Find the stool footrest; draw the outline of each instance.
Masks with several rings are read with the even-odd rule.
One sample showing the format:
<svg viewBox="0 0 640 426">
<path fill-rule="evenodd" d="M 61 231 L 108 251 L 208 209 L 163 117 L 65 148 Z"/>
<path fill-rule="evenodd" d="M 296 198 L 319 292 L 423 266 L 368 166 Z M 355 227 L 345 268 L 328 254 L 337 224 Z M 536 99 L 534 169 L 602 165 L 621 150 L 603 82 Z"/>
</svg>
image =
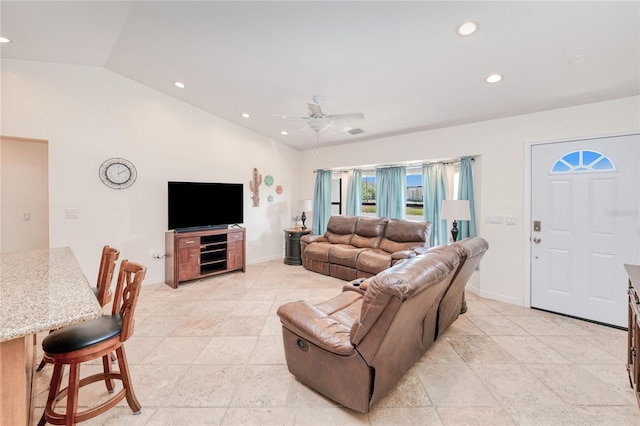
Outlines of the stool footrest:
<svg viewBox="0 0 640 426">
<path fill-rule="evenodd" d="M 83 378 L 78 381 L 76 392 L 81 388 L 90 384 L 103 381 L 107 384 L 107 392 L 111 394 L 114 392 L 112 380 L 118 380 L 122 382 L 123 388 L 113 395 L 107 400 L 100 404 L 83 411 L 75 411 L 73 423 L 87 421 L 88 420 L 104 413 L 126 398 L 129 406 L 133 413 L 137 414 L 141 413 L 142 408 L 134 394 L 131 387 L 125 355 L 122 347 L 115 350 L 120 364 L 120 371 L 106 371 Z M 54 411 L 58 404 L 62 399 L 68 396 L 69 385 L 56 393 L 54 398 L 48 401 L 43 414 L 43 420 L 49 423 L 59 425 L 63 425 L 67 423 L 68 414 Z M 62 370 L 59 374 L 60 380 L 62 375 Z M 110 354 L 105 356 L 110 359 Z"/>
</svg>

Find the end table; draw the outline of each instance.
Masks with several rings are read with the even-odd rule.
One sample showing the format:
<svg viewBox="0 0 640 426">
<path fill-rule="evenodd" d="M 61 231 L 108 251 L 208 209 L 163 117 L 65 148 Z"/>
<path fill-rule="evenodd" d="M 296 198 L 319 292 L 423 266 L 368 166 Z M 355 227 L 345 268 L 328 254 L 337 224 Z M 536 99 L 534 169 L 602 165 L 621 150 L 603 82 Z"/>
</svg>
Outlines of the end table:
<svg viewBox="0 0 640 426">
<path fill-rule="evenodd" d="M 304 235 L 309 234 L 313 231 L 309 228 L 292 228 L 284 230 L 285 236 L 285 254 L 284 263 L 288 265 L 302 265 L 301 255 L 300 238 Z"/>
</svg>

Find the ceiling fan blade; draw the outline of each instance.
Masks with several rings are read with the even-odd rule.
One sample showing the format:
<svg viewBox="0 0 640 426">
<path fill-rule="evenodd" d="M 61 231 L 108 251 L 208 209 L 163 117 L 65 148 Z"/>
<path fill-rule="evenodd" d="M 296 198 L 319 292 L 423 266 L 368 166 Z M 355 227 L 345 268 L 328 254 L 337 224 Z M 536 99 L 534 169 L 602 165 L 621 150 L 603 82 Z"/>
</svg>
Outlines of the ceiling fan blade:
<svg viewBox="0 0 640 426">
<path fill-rule="evenodd" d="M 364 119 L 364 114 L 360 112 L 355 112 L 357 113 L 336 114 L 328 115 L 327 118 L 333 120 L 351 120 Z"/>
<path fill-rule="evenodd" d="M 292 120 L 308 120 L 309 118 L 310 117 L 297 116 L 277 115 L 273 115 L 272 117 L 273 119 Z"/>
<path fill-rule="evenodd" d="M 314 103 L 309 102 L 308 105 L 309 112 L 310 116 L 314 117 L 315 116 L 324 116 L 321 105 Z"/>
</svg>

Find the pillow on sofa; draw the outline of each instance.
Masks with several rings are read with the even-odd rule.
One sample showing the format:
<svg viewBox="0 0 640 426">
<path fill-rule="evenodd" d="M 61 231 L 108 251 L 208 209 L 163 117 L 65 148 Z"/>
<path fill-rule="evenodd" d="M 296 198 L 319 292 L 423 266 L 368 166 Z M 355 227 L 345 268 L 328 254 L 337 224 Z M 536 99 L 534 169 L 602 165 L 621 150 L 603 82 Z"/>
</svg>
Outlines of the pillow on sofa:
<svg viewBox="0 0 640 426">
<path fill-rule="evenodd" d="M 381 239 L 385 232 L 385 228 L 388 220 L 387 218 L 367 217 L 360 216 L 358 219 L 353 237 L 350 244 L 356 247 L 363 248 L 378 248 Z"/>
<path fill-rule="evenodd" d="M 354 216 L 343 216 L 335 215 L 330 217 L 325 235 L 329 242 L 333 244 L 350 244 L 353 235 L 355 231 L 358 218 Z"/>
<path fill-rule="evenodd" d="M 380 244 L 380 249 L 390 253 L 414 248 L 418 246 L 428 246 L 431 230 L 431 222 L 417 222 L 395 219 L 390 219 L 387 225 L 384 237 Z"/>
</svg>

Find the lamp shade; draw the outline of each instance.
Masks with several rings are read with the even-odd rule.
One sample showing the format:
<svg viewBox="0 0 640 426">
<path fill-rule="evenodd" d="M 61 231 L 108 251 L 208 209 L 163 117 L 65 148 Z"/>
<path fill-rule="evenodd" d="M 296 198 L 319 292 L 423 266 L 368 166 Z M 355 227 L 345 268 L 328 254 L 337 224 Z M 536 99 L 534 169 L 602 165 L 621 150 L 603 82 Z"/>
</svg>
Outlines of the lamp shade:
<svg viewBox="0 0 640 426">
<path fill-rule="evenodd" d="M 297 203 L 297 210 L 305 212 L 308 211 L 312 211 L 312 201 L 308 199 L 306 200 L 298 200 Z"/>
<path fill-rule="evenodd" d="M 469 200 L 444 200 L 442 205 L 441 216 L 442 219 L 451 220 L 470 220 L 470 215 Z"/>
</svg>

